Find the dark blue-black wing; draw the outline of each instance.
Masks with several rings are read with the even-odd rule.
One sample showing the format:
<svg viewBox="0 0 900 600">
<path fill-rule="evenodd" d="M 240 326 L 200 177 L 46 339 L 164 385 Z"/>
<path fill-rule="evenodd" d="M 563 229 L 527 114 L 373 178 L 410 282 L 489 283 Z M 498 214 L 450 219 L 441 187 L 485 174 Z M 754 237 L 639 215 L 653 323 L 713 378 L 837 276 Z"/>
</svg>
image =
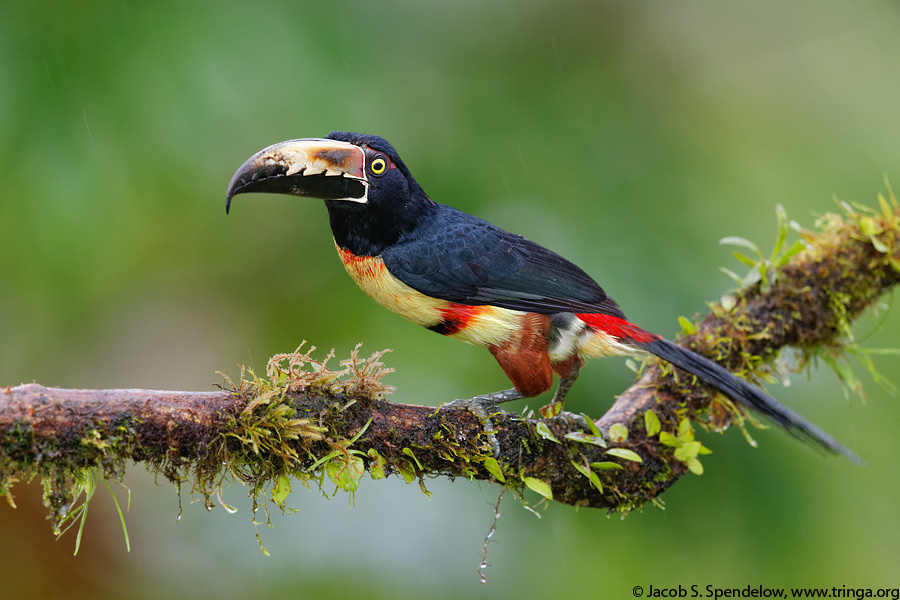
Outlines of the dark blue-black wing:
<svg viewBox="0 0 900 600">
<path fill-rule="evenodd" d="M 520 311 L 550 314 L 561 312 L 600 313 L 624 318 L 622 311 L 600 286 L 577 266 L 547 249 L 518 235 L 512 234 L 475 217 L 442 205 L 438 217 L 420 227 L 413 239 L 401 241 L 383 253 L 382 257 L 389 272 L 410 287 L 429 296 L 467 305 L 491 305 Z"/>
</svg>

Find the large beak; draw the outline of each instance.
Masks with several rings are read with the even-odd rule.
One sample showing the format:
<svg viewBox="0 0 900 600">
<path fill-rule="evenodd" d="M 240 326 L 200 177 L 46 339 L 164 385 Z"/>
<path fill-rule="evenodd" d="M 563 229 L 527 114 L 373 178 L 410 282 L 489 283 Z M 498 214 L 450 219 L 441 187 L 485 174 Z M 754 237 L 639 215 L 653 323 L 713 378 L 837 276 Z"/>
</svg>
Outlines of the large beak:
<svg viewBox="0 0 900 600">
<path fill-rule="evenodd" d="M 231 201 L 236 194 L 251 192 L 285 194 L 329 200 L 344 200 L 362 203 L 367 202 L 367 183 L 365 175 L 365 155 L 362 148 L 346 142 L 326 139 L 298 139 L 279 143 L 264 149 L 250 158 L 239 168 L 230 181 L 226 195 L 226 214 L 229 210 Z"/>
</svg>

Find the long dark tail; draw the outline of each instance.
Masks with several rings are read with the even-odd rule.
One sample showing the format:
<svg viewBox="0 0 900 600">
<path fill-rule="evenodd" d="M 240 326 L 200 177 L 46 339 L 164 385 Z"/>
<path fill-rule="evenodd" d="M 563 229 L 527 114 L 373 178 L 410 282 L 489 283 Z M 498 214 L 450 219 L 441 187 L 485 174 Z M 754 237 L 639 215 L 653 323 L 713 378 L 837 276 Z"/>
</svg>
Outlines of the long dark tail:
<svg viewBox="0 0 900 600">
<path fill-rule="evenodd" d="M 855 463 L 863 463 L 860 457 L 817 426 L 785 406 L 779 403 L 759 388 L 740 378 L 714 362 L 692 351 L 663 338 L 656 338 L 651 341 L 640 342 L 631 341 L 636 345 L 682 369 L 688 371 L 730 398 L 764 415 L 796 437 L 807 442 L 813 442 L 831 453 L 844 455 Z"/>
<path fill-rule="evenodd" d="M 779 403 L 759 388 L 740 378 L 716 363 L 692 351 L 654 334 L 648 332 L 618 316 L 599 313 L 579 314 L 578 317 L 590 326 L 645 350 L 680 368 L 693 374 L 733 400 L 764 415 L 794 436 L 806 442 L 812 442 L 831 453 L 843 455 L 859 465 L 863 460 L 827 433 L 795 412 Z"/>
</svg>

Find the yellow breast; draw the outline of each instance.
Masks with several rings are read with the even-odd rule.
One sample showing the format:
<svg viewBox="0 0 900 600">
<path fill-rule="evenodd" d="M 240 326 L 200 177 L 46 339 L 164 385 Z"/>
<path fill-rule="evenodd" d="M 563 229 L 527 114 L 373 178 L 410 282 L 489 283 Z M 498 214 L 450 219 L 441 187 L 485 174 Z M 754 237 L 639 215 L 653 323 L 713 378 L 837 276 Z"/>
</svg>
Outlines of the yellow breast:
<svg viewBox="0 0 900 600">
<path fill-rule="evenodd" d="M 391 274 L 380 257 L 357 256 L 348 251 L 336 246 L 343 265 L 350 276 L 362 290 L 384 307 L 414 323 L 427 328 L 440 329 L 446 324 L 446 335 L 480 346 L 498 346 L 512 338 L 520 325 L 525 313 L 487 305 L 474 307 L 461 305 L 445 300 L 430 297 L 410 287 Z"/>
</svg>

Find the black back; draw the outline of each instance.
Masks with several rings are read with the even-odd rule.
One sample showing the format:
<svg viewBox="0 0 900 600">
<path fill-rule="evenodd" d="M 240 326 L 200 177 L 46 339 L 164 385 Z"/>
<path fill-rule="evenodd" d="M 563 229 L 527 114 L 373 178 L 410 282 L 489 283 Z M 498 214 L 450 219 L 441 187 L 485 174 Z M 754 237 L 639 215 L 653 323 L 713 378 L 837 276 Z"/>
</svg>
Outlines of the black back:
<svg viewBox="0 0 900 600">
<path fill-rule="evenodd" d="M 358 256 L 381 256 L 391 274 L 410 287 L 429 296 L 467 305 L 490 305 L 516 310 L 550 314 L 562 312 L 601 313 L 625 318 L 617 304 L 581 269 L 555 253 L 521 236 L 510 233 L 479 218 L 429 199 L 391 145 L 380 137 L 346 132 L 332 132 L 327 137 L 367 148 L 368 159 L 380 153 L 388 157 L 395 167 L 380 176 L 369 175 L 368 203 L 326 200 L 333 232 L 338 245 Z"/>
</svg>

